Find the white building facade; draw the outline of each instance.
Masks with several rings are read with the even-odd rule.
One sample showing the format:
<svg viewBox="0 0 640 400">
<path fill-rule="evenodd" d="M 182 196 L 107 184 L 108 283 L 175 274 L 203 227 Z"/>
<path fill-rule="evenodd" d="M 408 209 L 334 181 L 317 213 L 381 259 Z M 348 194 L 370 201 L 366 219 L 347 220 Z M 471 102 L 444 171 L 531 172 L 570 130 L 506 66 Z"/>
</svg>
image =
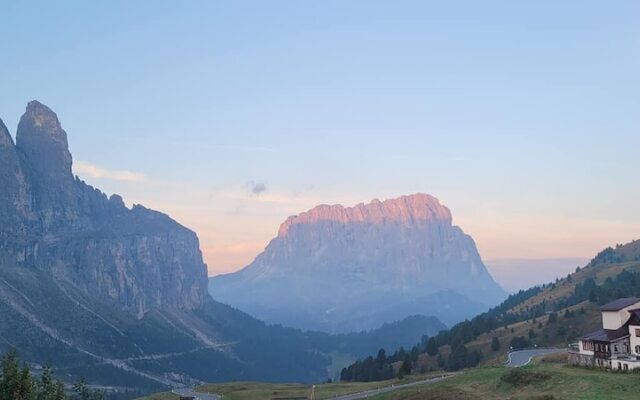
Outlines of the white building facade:
<svg viewBox="0 0 640 400">
<path fill-rule="evenodd" d="M 578 348 L 569 352 L 569 360 L 571 364 L 619 370 L 629 370 L 640 368 L 640 298 L 631 297 L 618 299 L 601 307 L 603 329 L 584 335 L 579 339 Z"/>
</svg>

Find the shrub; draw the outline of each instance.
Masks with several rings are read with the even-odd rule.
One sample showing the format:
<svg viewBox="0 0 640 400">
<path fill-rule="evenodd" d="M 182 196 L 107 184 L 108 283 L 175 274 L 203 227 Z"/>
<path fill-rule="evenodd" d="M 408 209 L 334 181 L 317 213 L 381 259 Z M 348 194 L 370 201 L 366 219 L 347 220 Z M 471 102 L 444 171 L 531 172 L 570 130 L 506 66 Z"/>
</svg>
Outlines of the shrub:
<svg viewBox="0 0 640 400">
<path fill-rule="evenodd" d="M 542 382 L 550 378 L 550 374 L 543 372 L 538 372 L 530 371 L 525 368 L 513 368 L 505 372 L 500 379 L 502 382 L 513 385 L 513 386 L 520 387 L 536 383 Z"/>
</svg>

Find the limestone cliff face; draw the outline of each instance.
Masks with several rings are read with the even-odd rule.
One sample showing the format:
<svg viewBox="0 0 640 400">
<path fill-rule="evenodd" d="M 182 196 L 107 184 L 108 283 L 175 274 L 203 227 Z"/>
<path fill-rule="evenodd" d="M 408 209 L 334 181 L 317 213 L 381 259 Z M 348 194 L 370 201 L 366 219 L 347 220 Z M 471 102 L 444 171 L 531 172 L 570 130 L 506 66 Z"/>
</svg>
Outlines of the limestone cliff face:
<svg viewBox="0 0 640 400">
<path fill-rule="evenodd" d="M 14 265 L 49 270 L 59 278 L 67 280 L 88 293 L 113 300 L 126 310 L 141 316 L 150 310 L 158 308 L 174 308 L 193 309 L 206 302 L 206 267 L 203 262 L 196 235 L 167 216 L 138 205 L 129 210 L 118 195 L 109 197 L 72 175 L 72 157 L 68 147 L 66 132 L 62 128 L 55 113 L 41 103 L 32 101 L 19 122 L 15 145 L 5 126 L 0 122 L 0 226 L 0 265 Z"/>
<path fill-rule="evenodd" d="M 361 313 L 363 318 L 373 312 L 372 308 L 383 308 L 398 311 L 402 303 L 416 314 L 435 315 L 450 323 L 446 309 L 452 314 L 480 311 L 478 305 L 494 305 L 507 294 L 495 283 L 483 264 L 472 238 L 453 225 L 450 211 L 435 198 L 424 193 L 384 201 L 374 200 L 370 203 L 350 207 L 323 205 L 288 219 L 281 225 L 278 235 L 250 265 L 237 273 L 214 278 L 210 284 L 212 297 L 269 320 L 274 314 L 283 315 L 283 310 L 291 308 L 290 314 L 307 307 L 330 322 L 340 310 L 345 310 L 344 317 L 353 319 Z M 439 300 L 456 293 L 466 300 L 434 301 L 433 295 L 444 293 Z M 469 310 L 453 310 L 457 306 Z M 273 318 L 273 322 L 289 322 Z M 435 303 L 441 310 L 433 310 Z"/>
</svg>

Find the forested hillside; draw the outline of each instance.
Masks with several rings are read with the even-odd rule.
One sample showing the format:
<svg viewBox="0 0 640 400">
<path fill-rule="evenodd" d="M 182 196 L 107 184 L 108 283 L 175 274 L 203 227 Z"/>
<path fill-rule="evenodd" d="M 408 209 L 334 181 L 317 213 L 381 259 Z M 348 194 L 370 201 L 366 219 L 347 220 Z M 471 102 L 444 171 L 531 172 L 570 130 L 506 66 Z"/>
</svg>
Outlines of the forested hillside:
<svg viewBox="0 0 640 400">
<path fill-rule="evenodd" d="M 577 268 L 575 272 L 562 279 L 512 295 L 500 305 L 471 319 L 460 323 L 432 337 L 425 337 L 409 351 L 400 349 L 390 357 L 373 356 L 360 360 L 342 371 L 341 378 L 346 381 L 360 381 L 377 380 L 393 371 L 394 375 L 413 372 L 421 372 L 439 369 L 453 371 L 482 364 L 497 362 L 506 350 L 534 346 L 564 346 L 576 340 L 581 334 L 600 328 L 599 306 L 619 297 L 640 296 L 640 241 L 634 241 L 627 244 L 605 249 L 599 253 L 584 268 Z"/>
</svg>

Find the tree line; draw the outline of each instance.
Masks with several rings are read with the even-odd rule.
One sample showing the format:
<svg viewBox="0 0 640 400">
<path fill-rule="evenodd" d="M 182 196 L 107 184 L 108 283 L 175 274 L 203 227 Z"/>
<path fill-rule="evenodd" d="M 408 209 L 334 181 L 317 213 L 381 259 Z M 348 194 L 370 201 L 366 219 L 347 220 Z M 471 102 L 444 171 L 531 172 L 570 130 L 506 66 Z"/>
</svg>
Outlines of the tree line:
<svg viewBox="0 0 640 400">
<path fill-rule="evenodd" d="M 29 367 L 26 363 L 20 363 L 15 351 L 11 351 L 0 358 L 0 400 L 104 400 L 104 392 L 90 390 L 83 378 L 73 386 L 72 394 L 67 395 L 63 382 L 54 378 L 52 368 L 48 366 L 44 367 L 38 377 L 34 377 Z"/>
<path fill-rule="evenodd" d="M 471 319 L 459 323 L 447 330 L 443 330 L 433 337 L 423 336 L 421 343 L 417 345 L 409 352 L 401 349 L 383 361 L 382 357 L 369 357 L 358 361 L 342 370 L 341 375 L 341 380 L 348 381 L 378 381 L 398 377 L 417 372 L 427 372 L 417 369 L 417 362 L 420 354 L 426 353 L 430 356 L 436 356 L 438 368 L 449 371 L 455 371 L 466 368 L 477 366 L 484 357 L 481 351 L 467 349 L 466 344 L 481 335 L 517 322 L 541 316 L 545 313 L 546 304 L 526 308 L 519 313 L 507 312 L 512 308 L 541 292 L 547 286 L 537 286 L 511 295 L 499 305 Z M 448 344 L 451 350 L 447 358 L 440 353 L 440 348 Z M 492 349 L 498 350 L 501 344 L 492 342 Z M 401 361 L 400 368 L 395 368 L 399 371 L 394 374 L 393 364 L 398 365 Z"/>
</svg>

